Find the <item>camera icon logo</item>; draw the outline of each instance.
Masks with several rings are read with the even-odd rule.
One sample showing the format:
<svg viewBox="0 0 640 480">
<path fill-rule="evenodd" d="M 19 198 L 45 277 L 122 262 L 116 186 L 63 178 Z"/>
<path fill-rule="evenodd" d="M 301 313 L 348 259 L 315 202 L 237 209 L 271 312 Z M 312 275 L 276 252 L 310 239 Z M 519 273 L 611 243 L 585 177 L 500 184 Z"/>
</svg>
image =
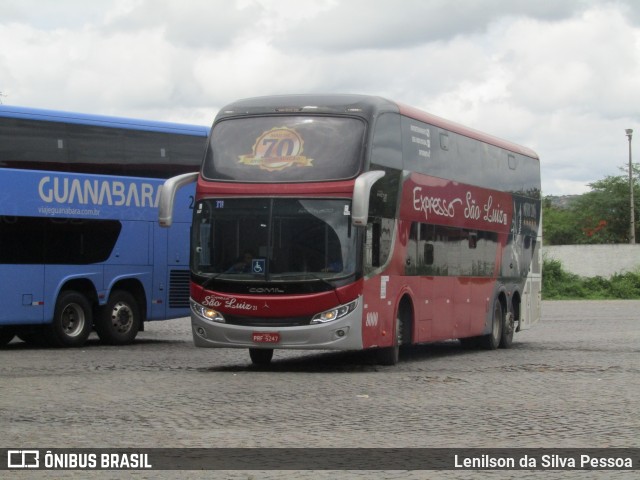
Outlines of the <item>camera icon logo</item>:
<svg viewBox="0 0 640 480">
<path fill-rule="evenodd" d="M 7 465 L 9 469 L 39 468 L 40 464 L 39 460 L 40 452 L 37 450 L 8 450 Z"/>
</svg>

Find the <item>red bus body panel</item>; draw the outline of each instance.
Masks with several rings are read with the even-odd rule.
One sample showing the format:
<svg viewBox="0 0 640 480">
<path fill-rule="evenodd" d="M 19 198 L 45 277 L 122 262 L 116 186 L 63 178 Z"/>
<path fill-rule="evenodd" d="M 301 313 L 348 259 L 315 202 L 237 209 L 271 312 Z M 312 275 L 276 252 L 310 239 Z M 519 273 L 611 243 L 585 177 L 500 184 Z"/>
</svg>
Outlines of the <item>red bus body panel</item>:
<svg viewBox="0 0 640 480">
<path fill-rule="evenodd" d="M 403 104 L 388 102 L 383 105 L 377 97 L 369 98 L 372 123 L 387 112 L 415 120 L 433 128 L 433 133 L 415 139 L 414 144 L 427 145 L 429 159 L 438 148 L 449 149 L 437 144 L 438 129 L 465 137 L 466 151 L 451 149 L 450 156 L 458 155 L 458 170 L 441 170 L 443 176 L 466 178 L 465 183 L 437 177 L 429 164 L 381 167 L 371 159 L 374 141 L 372 132 L 363 146 L 364 170 L 395 169 L 397 176 L 400 190 L 392 189 L 400 205 L 395 214 L 386 214 L 385 219 L 395 223 L 391 252 L 382 267 L 369 268 L 368 275 L 349 285 L 330 291 L 302 295 L 230 294 L 209 291 L 191 282 L 191 296 L 194 301 L 228 315 L 273 318 L 312 316 L 358 298 L 362 298 L 362 348 L 392 347 L 399 306 L 407 297 L 411 304 L 411 342 L 421 343 L 486 335 L 491 332 L 494 307 L 502 297 L 510 316 L 516 309 L 510 299 L 517 298 L 518 315 L 520 298 L 512 295 L 524 294 L 522 271 L 514 267 L 512 247 L 523 222 L 538 232 L 539 214 L 539 158 L 535 152 L 525 147 L 458 124 Z M 250 197 L 351 198 L 354 194 L 355 179 L 293 183 L 242 183 L 238 181 L 210 181 L 200 175 L 197 181 L 196 201 L 209 198 Z M 448 257 L 435 270 L 425 266 L 426 252 L 421 258 L 421 269 L 409 270 L 410 248 L 416 248 L 415 238 L 410 240 L 412 226 L 449 227 L 461 230 L 472 239 L 485 232 L 484 257 L 458 255 L 461 259 L 475 262 L 472 267 L 447 267 Z M 504 173 L 521 176 L 525 173 L 514 173 L 518 165 L 507 163 L 507 153 L 529 157 L 527 165 L 537 168 L 537 185 L 529 189 L 507 186 Z M 238 115 L 274 115 L 279 102 L 296 102 L 286 97 L 270 97 L 263 103 L 251 104 L 251 99 L 245 101 L 255 112 L 240 101 Z M 399 156 L 406 162 L 407 146 L 414 147 L 399 124 L 393 132 L 400 140 Z M 349 110 L 340 110 L 332 103 L 327 103 L 327 114 L 346 115 Z M 493 172 L 493 183 L 478 181 L 482 171 Z M 478 169 L 482 159 L 492 162 L 486 170 L 475 172 L 467 169 Z M 493 158 L 505 158 L 504 171 L 500 168 Z M 488 155 L 499 148 L 504 157 Z M 522 211 L 531 206 L 534 212 L 528 215 Z M 475 240 L 469 243 L 469 249 L 475 249 Z M 360 111 L 354 102 L 353 112 Z M 487 267 L 476 268 L 480 262 Z M 447 162 L 454 157 L 442 157 Z M 470 185 L 475 182 L 485 187 Z"/>
</svg>

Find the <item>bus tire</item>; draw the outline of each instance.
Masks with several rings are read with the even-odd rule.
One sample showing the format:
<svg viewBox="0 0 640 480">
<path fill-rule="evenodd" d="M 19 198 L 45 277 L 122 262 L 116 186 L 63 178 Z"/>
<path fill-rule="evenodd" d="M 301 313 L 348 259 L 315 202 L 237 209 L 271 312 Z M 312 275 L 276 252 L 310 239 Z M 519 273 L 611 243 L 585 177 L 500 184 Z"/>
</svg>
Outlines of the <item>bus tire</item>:
<svg viewBox="0 0 640 480">
<path fill-rule="evenodd" d="M 393 344 L 392 346 L 378 349 L 377 354 L 377 363 L 381 365 L 388 366 L 396 365 L 399 361 L 400 345 L 401 347 L 403 336 L 403 331 L 405 324 L 403 320 L 399 309 L 394 325 L 394 333 Z"/>
<path fill-rule="evenodd" d="M 494 350 L 498 348 L 501 341 L 504 322 L 504 315 L 502 305 L 499 299 L 497 297 L 494 301 L 491 332 L 488 334 L 480 337 L 480 346 L 485 349 Z"/>
<path fill-rule="evenodd" d="M 7 327 L 0 327 L 0 347 L 6 345 L 11 342 L 15 335 L 13 328 Z"/>
<path fill-rule="evenodd" d="M 515 329 L 514 320 L 514 315 L 510 312 L 508 312 L 503 316 L 504 318 L 499 348 L 511 348 L 513 341 L 513 337 Z"/>
<path fill-rule="evenodd" d="M 45 332 L 49 345 L 60 347 L 80 347 L 84 344 L 92 330 L 93 322 L 93 317 L 91 305 L 85 296 L 78 292 L 69 290 L 61 292 L 57 299 L 52 323 L 45 327 Z"/>
<path fill-rule="evenodd" d="M 141 321 L 140 310 L 139 306 L 132 294 L 123 290 L 116 290 L 112 292 L 106 305 L 100 309 L 100 313 L 95 326 L 96 331 L 101 341 L 106 344 L 113 345 L 125 345 L 133 342 L 140 328 Z"/>
<path fill-rule="evenodd" d="M 251 360 L 254 365 L 261 366 L 265 366 L 270 364 L 273 357 L 274 351 L 273 349 L 269 349 L 249 348 L 249 352 Z"/>
</svg>

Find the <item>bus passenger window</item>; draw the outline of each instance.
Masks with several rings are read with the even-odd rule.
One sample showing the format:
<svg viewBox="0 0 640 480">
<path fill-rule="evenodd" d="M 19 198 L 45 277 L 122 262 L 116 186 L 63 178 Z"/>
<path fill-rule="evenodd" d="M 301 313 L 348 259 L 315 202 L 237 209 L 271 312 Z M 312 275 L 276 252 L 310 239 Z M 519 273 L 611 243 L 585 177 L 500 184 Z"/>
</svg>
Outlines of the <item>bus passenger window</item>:
<svg viewBox="0 0 640 480">
<path fill-rule="evenodd" d="M 389 259 L 392 249 L 392 242 L 394 230 L 394 220 L 385 218 L 374 217 L 370 217 L 369 221 L 366 228 L 365 239 L 365 273 L 369 273 L 374 269 L 383 266 Z"/>
<path fill-rule="evenodd" d="M 380 223 L 373 223 L 369 222 L 366 227 L 365 240 L 365 270 L 368 271 L 380 266 Z"/>
</svg>

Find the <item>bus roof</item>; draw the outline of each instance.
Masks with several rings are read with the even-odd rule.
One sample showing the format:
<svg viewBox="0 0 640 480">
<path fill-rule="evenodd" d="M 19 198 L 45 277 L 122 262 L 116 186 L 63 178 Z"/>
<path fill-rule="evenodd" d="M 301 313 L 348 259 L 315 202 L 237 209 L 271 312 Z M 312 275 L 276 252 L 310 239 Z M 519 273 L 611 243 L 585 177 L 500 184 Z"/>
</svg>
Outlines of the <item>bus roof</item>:
<svg viewBox="0 0 640 480">
<path fill-rule="evenodd" d="M 218 114 L 218 118 L 230 115 L 277 113 L 275 114 L 300 113 L 311 113 L 340 114 L 351 113 L 363 116 L 371 116 L 374 112 L 385 111 L 398 111 L 397 105 L 381 97 L 352 94 L 294 94 L 290 95 L 281 95 L 247 98 L 236 101 L 222 108 Z"/>
<path fill-rule="evenodd" d="M 523 146 L 456 123 L 407 105 L 376 96 L 352 94 L 302 94 L 300 95 L 280 95 L 249 98 L 236 101 L 222 108 L 218 114 L 217 118 L 222 118 L 244 114 L 251 115 L 273 113 L 277 114 L 296 113 L 352 114 L 371 118 L 374 114 L 384 112 L 395 112 L 425 123 L 516 153 L 520 154 L 539 160 L 538 155 L 532 150 Z"/>
<path fill-rule="evenodd" d="M 0 117 L 23 119 L 47 122 L 54 122 L 98 126 L 110 128 L 117 128 L 160 132 L 201 136 L 208 136 L 209 127 L 196 125 L 136 119 L 120 117 L 89 114 L 33 108 L 5 105 L 0 105 Z"/>
<path fill-rule="evenodd" d="M 529 148 L 459 124 L 410 106 L 402 104 L 398 104 L 400 113 L 414 119 L 470 138 L 516 153 L 539 160 L 537 153 Z"/>
</svg>

